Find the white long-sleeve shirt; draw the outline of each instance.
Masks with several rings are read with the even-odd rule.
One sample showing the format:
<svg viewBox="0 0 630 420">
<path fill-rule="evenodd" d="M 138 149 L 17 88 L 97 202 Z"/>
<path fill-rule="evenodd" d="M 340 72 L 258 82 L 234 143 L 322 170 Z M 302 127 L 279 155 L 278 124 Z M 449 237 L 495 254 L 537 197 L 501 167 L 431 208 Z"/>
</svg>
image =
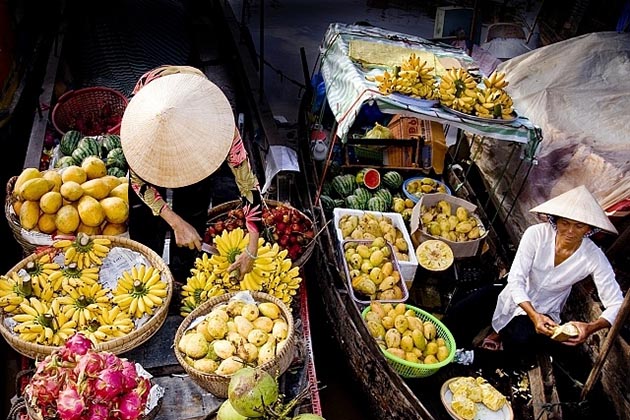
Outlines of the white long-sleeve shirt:
<svg viewBox="0 0 630 420">
<path fill-rule="evenodd" d="M 589 238 L 584 238 L 579 248 L 568 258 L 557 266 L 554 267 L 556 230 L 548 223 L 541 223 L 530 227 L 524 232 L 509 273 L 507 285 L 499 295 L 497 305 L 493 314 L 492 325 L 495 331 L 500 331 L 517 315 L 526 314 L 518 305 L 523 302 L 530 301 L 536 311 L 547 315 L 560 324 L 560 314 L 574 284 L 591 275 L 597 289 L 599 297 L 605 309 L 601 316 L 613 324 L 623 300 L 623 295 L 611 266 L 603 252 Z"/>
</svg>

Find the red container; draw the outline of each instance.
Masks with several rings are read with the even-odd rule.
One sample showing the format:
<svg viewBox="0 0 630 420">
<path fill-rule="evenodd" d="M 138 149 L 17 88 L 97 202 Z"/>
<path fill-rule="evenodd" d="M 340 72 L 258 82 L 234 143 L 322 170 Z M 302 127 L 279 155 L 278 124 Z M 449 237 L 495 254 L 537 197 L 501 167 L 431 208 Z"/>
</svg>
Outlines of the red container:
<svg viewBox="0 0 630 420">
<path fill-rule="evenodd" d="M 52 112 L 52 122 L 55 128 L 61 135 L 70 130 L 76 130 L 87 136 L 92 136 L 106 134 L 119 134 L 122 116 L 128 103 L 127 98 L 121 93 L 113 89 L 104 87 L 91 87 L 77 90 L 68 91 L 59 98 Z"/>
</svg>

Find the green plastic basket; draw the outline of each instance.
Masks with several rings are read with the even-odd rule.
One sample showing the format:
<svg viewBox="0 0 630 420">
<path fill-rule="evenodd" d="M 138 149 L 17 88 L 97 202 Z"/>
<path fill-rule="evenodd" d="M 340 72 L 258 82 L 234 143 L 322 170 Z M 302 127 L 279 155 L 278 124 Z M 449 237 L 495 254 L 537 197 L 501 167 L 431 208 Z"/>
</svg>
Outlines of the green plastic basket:
<svg viewBox="0 0 630 420">
<path fill-rule="evenodd" d="M 388 362 L 397 373 L 403 377 L 408 378 L 416 378 L 427 377 L 435 373 L 444 366 L 452 362 L 456 349 L 456 344 L 453 336 L 443 323 L 429 313 L 411 305 L 405 304 L 406 308 L 415 311 L 417 315 L 423 322 L 430 321 L 436 326 L 437 336 L 444 339 L 449 350 L 449 354 L 447 358 L 440 362 L 432 364 L 422 364 L 410 362 L 400 358 L 383 349 L 381 349 Z M 367 306 L 362 312 L 362 318 L 365 319 L 366 315 L 371 311 L 371 307 Z"/>
</svg>

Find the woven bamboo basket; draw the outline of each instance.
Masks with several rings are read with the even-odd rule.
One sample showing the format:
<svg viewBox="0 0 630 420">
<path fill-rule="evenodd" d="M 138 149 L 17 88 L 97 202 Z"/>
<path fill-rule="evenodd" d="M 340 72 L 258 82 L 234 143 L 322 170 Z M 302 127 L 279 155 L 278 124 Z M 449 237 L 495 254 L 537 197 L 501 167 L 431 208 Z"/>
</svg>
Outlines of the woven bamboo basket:
<svg viewBox="0 0 630 420">
<path fill-rule="evenodd" d="M 241 200 L 235 200 L 223 203 L 210 209 L 208 223 L 209 224 L 222 218 L 231 210 L 238 208 L 241 204 Z M 317 241 L 313 240 L 307 244 L 301 256 L 292 263 L 296 266 L 302 267 L 308 260 L 312 254 Z M 289 204 L 274 200 L 266 199 L 265 202 L 267 206 L 274 207 L 281 205 L 290 206 Z M 311 221 L 311 224 L 315 234 L 317 234 L 315 225 L 310 217 L 297 209 L 291 207 L 303 217 Z"/>
<path fill-rule="evenodd" d="M 233 292 L 209 299 L 190 313 L 179 326 L 174 339 L 174 350 L 178 361 L 193 381 L 207 391 L 220 398 L 227 398 L 230 377 L 217 374 L 208 374 L 195 369 L 186 362 L 178 349 L 177 345 L 183 335 L 198 317 L 208 314 L 217 305 L 228 302 L 232 297 L 241 292 Z M 273 360 L 259 367 L 275 376 L 279 376 L 285 372 L 292 363 L 295 349 L 295 336 L 294 321 L 290 309 L 281 301 L 268 293 L 249 291 L 256 302 L 271 302 L 276 304 L 280 309 L 288 325 L 288 334 L 284 345 Z"/>
<path fill-rule="evenodd" d="M 13 204 L 16 200 L 13 194 L 14 186 L 18 176 L 14 176 L 9 179 L 6 186 L 5 205 L 5 216 L 16 241 L 19 243 L 23 250 L 24 255 L 31 255 L 38 247 L 51 245 L 53 243 L 53 239 L 51 235 L 45 234 L 40 232 L 30 231 L 23 229 L 20 223 L 19 217 L 13 209 Z"/>
<path fill-rule="evenodd" d="M 155 334 L 166 320 L 173 291 L 173 278 L 170 270 L 161 257 L 152 250 L 136 241 L 118 236 L 112 236 L 96 235 L 91 238 L 106 238 L 110 240 L 113 247 L 121 247 L 130 249 L 141 254 L 148 260 L 150 264 L 162 273 L 162 280 L 167 283 L 167 294 L 161 306 L 157 308 L 151 318 L 138 328 L 126 335 L 109 341 L 100 343 L 94 347 L 96 351 L 108 351 L 117 355 L 129 351 L 145 342 Z M 54 346 L 42 345 L 25 341 L 11 331 L 5 324 L 6 313 L 1 313 L 0 318 L 0 333 L 15 350 L 24 356 L 35 359 L 43 358 L 58 348 Z M 34 253 L 22 260 L 8 271 L 8 273 L 22 269 L 31 261 L 35 261 L 43 254 L 50 251 L 50 249 L 44 249 Z"/>
</svg>

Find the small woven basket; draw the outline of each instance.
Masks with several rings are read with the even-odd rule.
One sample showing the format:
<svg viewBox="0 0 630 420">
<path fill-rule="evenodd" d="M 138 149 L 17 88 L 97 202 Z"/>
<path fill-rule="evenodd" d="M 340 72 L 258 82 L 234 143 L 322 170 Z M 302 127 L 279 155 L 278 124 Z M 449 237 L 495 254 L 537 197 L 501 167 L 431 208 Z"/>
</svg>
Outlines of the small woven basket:
<svg viewBox="0 0 630 420">
<path fill-rule="evenodd" d="M 193 381 L 207 391 L 220 398 L 227 398 L 230 377 L 202 372 L 195 369 L 186 362 L 178 349 L 177 345 L 185 332 L 189 329 L 191 323 L 201 316 L 208 314 L 217 305 L 228 302 L 232 297 L 241 292 L 233 292 L 209 299 L 190 313 L 179 326 L 174 339 L 174 350 L 178 361 Z M 271 302 L 276 304 L 280 309 L 283 317 L 288 325 L 288 331 L 286 342 L 274 359 L 259 367 L 276 377 L 284 373 L 292 363 L 295 347 L 295 338 L 294 321 L 290 309 L 281 301 L 268 293 L 249 291 L 256 302 Z"/>
<path fill-rule="evenodd" d="M 18 176 L 13 176 L 8 181 L 6 186 L 5 205 L 5 216 L 15 239 L 19 243 L 23 250 L 24 255 L 31 255 L 38 247 L 51 245 L 53 243 L 53 239 L 51 235 L 45 234 L 40 232 L 30 231 L 23 229 L 20 223 L 19 217 L 13 209 L 13 204 L 16 200 L 13 194 L 14 186 Z"/>
<path fill-rule="evenodd" d="M 70 130 L 78 130 L 84 135 L 89 136 L 107 134 L 120 134 L 120 120 L 128 103 L 127 98 L 121 93 L 113 89 L 105 87 L 90 87 L 82 89 L 68 91 L 59 98 L 52 112 L 52 121 L 55 128 L 61 135 Z M 110 125 L 98 124 L 106 130 L 102 132 L 95 127 L 77 127 L 77 120 L 81 119 L 92 122 L 101 121 L 107 118 L 113 118 L 118 122 Z"/>
<path fill-rule="evenodd" d="M 241 204 L 241 200 L 235 200 L 226 202 L 210 209 L 208 223 L 209 224 L 222 218 L 231 210 L 238 208 Z M 310 243 L 308 243 L 301 256 L 293 262 L 294 266 L 302 267 L 308 260 L 311 256 L 316 243 L 313 239 Z M 289 204 L 274 200 L 266 199 L 265 204 L 270 207 L 276 207 L 282 205 L 288 206 Z M 299 213 L 303 217 L 311 221 L 312 228 L 315 229 L 316 227 L 312 220 L 307 215 L 292 206 L 291 208 Z M 317 232 L 313 231 L 316 235 Z"/>
<path fill-rule="evenodd" d="M 427 377 L 436 373 L 441 368 L 452 362 L 456 349 L 456 345 L 454 337 L 444 324 L 432 315 L 416 307 L 407 304 L 405 309 L 410 309 L 414 311 L 419 319 L 423 322 L 430 321 L 435 325 L 437 332 L 437 336 L 444 339 L 449 350 L 449 354 L 447 358 L 440 362 L 432 364 L 422 364 L 410 362 L 400 358 L 383 349 L 381 349 L 388 362 L 399 375 L 406 378 L 416 378 Z M 367 314 L 372 309 L 368 305 L 362 312 L 362 316 L 365 320 Z"/>
<path fill-rule="evenodd" d="M 162 278 L 167 284 L 167 294 L 161 306 L 157 308 L 149 320 L 126 335 L 112 340 L 100 343 L 94 347 L 96 351 L 108 351 L 117 355 L 129 351 L 145 342 L 157 332 L 166 319 L 173 292 L 173 278 L 170 270 L 161 257 L 149 248 L 131 239 L 114 236 L 95 235 L 91 238 L 106 238 L 110 240 L 112 247 L 121 247 L 130 249 L 141 254 L 148 260 L 150 264 L 161 272 Z M 0 332 L 12 348 L 24 356 L 34 359 L 40 359 L 52 353 L 59 347 L 37 344 L 23 340 L 5 325 L 6 315 L 3 311 L 0 315 Z M 43 249 L 27 257 L 10 269 L 7 273 L 16 272 L 25 267 L 29 262 L 38 260 L 45 253 L 51 249 Z"/>
</svg>

